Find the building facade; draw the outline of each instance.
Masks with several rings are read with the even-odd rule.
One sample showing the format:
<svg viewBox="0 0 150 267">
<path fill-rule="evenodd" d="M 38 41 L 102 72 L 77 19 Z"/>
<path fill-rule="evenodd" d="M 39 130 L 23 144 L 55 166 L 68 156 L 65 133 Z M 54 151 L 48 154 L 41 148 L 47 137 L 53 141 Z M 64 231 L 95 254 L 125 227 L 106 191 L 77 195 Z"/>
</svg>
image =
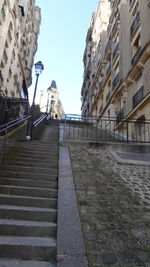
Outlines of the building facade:
<svg viewBox="0 0 150 267">
<path fill-rule="evenodd" d="M 45 112 L 49 114 L 51 118 L 56 119 L 63 119 L 65 115 L 63 107 L 61 102 L 59 98 L 59 92 L 57 88 L 56 81 L 52 80 L 50 87 L 46 90 L 48 91 L 41 91 L 40 100 L 40 108 L 42 112 Z"/>
<path fill-rule="evenodd" d="M 28 87 L 31 85 L 32 81 L 31 71 L 33 66 L 34 56 L 37 49 L 37 40 L 39 32 L 39 28 L 41 19 L 40 10 L 39 8 L 35 6 L 35 0 L 1 0 L 0 3 L 0 97 L 18 98 L 28 99 Z"/>
<path fill-rule="evenodd" d="M 148 0 L 143 1 L 139 0 L 102 0 L 99 4 L 97 11 L 92 17 L 86 40 L 86 46 L 83 59 L 84 63 L 84 79 L 81 92 L 82 100 L 82 115 L 93 116 L 97 116 L 99 120 L 103 117 L 111 118 L 112 117 L 116 119 L 118 125 L 121 125 L 121 121 L 125 118 L 129 119 L 142 120 L 140 121 L 150 120 L 150 26 L 150 1 Z M 95 34 L 97 30 L 99 31 L 97 35 Z"/>
</svg>

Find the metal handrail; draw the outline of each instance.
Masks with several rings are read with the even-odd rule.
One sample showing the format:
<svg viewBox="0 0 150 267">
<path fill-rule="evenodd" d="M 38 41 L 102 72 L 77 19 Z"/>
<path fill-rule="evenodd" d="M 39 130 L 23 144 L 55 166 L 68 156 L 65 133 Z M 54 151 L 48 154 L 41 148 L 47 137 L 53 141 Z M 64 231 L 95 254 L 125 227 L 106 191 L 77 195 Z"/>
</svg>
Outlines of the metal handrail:
<svg viewBox="0 0 150 267">
<path fill-rule="evenodd" d="M 0 135 L 3 134 L 7 133 L 11 130 L 17 127 L 18 127 L 18 125 L 22 124 L 24 121 L 29 120 L 31 116 L 29 115 L 25 115 L 21 117 L 11 121 L 7 123 L 4 123 L 6 124 L 0 126 Z"/>
<path fill-rule="evenodd" d="M 81 139 L 86 138 L 84 139 L 104 140 L 133 142 L 137 142 L 150 143 L 150 120 L 143 118 L 135 119 L 131 119 L 126 117 L 124 118 L 120 118 L 119 123 L 116 117 L 108 117 L 102 116 L 104 117 L 94 116 L 87 116 L 71 114 L 66 114 L 64 124 L 64 139 Z"/>
<path fill-rule="evenodd" d="M 33 122 L 33 127 L 37 127 L 39 124 L 43 122 L 46 117 L 47 119 L 47 114 L 45 114 L 43 115 L 37 119 L 37 120 Z"/>
</svg>

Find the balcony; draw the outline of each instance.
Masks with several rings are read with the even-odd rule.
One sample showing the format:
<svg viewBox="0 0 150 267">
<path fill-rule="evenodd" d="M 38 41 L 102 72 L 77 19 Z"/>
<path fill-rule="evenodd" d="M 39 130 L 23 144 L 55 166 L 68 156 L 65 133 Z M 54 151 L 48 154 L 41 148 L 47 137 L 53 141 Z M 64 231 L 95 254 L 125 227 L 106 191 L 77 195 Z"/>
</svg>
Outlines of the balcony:
<svg viewBox="0 0 150 267">
<path fill-rule="evenodd" d="M 137 51 L 133 57 L 131 61 L 131 64 L 134 65 L 136 64 L 140 56 L 142 51 L 141 47 L 139 47 Z"/>
<path fill-rule="evenodd" d="M 137 5 L 139 0 L 130 0 L 129 3 L 129 10 L 132 15 L 134 11 L 136 6 Z"/>
<path fill-rule="evenodd" d="M 125 107 L 121 108 L 118 112 L 116 116 L 116 124 L 119 124 L 124 118 L 124 108 Z"/>
<path fill-rule="evenodd" d="M 103 85 L 103 79 L 99 84 L 99 89 L 101 89 Z"/>
<path fill-rule="evenodd" d="M 118 73 L 113 81 L 112 88 L 112 92 L 116 87 L 119 82 L 120 78 L 120 77 L 119 73 Z"/>
<path fill-rule="evenodd" d="M 138 29 L 140 25 L 141 20 L 140 19 L 140 12 L 138 12 L 135 19 L 134 20 L 131 26 L 130 31 L 131 37 L 132 39 L 134 35 Z"/>
<path fill-rule="evenodd" d="M 110 90 L 106 96 L 106 103 L 107 103 L 110 97 Z"/>
<path fill-rule="evenodd" d="M 103 109 L 103 104 L 102 104 L 99 109 L 99 113 L 101 113 Z"/>
<path fill-rule="evenodd" d="M 115 48 L 113 52 L 113 61 L 119 51 L 119 41 Z"/>
<path fill-rule="evenodd" d="M 105 53 L 105 57 L 107 57 L 108 56 L 110 51 L 111 51 L 111 40 L 108 40 L 107 45 L 106 43 Z"/>
<path fill-rule="evenodd" d="M 106 71 L 106 76 L 110 73 L 111 69 L 111 63 L 110 63 Z"/>
<path fill-rule="evenodd" d="M 116 32 L 118 27 L 117 27 L 120 22 L 120 15 L 119 13 L 112 28 L 112 39 L 113 37 Z"/>
<path fill-rule="evenodd" d="M 143 100 L 144 96 L 144 86 L 142 86 L 133 97 L 132 99 L 133 107 L 134 108 Z"/>
</svg>

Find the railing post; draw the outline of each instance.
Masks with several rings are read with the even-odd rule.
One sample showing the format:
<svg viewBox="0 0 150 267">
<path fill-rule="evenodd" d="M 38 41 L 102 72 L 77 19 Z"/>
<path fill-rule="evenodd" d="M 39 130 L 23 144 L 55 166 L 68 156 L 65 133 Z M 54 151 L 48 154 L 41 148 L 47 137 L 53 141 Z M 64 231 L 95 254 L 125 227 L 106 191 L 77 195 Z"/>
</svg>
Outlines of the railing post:
<svg viewBox="0 0 150 267">
<path fill-rule="evenodd" d="M 98 119 L 96 117 L 96 144 L 98 141 Z"/>
<path fill-rule="evenodd" d="M 2 146 L 1 154 L 0 163 L 0 168 L 2 165 L 3 159 L 6 145 L 7 131 L 7 130 L 6 128 L 4 135 Z"/>
<path fill-rule="evenodd" d="M 67 115 L 65 113 L 65 118 L 64 127 L 63 140 L 65 140 L 66 136 L 66 117 Z"/>
<path fill-rule="evenodd" d="M 128 123 L 128 119 L 126 120 L 127 126 L 127 144 L 129 141 L 129 130 L 128 125 L 129 127 Z"/>
</svg>

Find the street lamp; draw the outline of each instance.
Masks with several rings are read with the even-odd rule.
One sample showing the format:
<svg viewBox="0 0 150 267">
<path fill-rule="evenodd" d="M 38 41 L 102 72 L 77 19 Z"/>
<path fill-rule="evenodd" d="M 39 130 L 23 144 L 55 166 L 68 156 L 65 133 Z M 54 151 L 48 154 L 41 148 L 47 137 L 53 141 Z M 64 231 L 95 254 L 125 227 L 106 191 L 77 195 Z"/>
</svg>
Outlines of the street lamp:
<svg viewBox="0 0 150 267">
<path fill-rule="evenodd" d="M 35 63 L 35 68 L 36 78 L 36 82 L 34 92 L 32 106 L 32 108 L 35 104 L 35 99 L 37 87 L 39 75 L 41 74 L 42 70 L 44 70 L 44 66 L 41 61 L 37 61 L 39 62 Z"/>
<path fill-rule="evenodd" d="M 29 140 L 32 138 L 32 130 L 33 126 L 34 112 L 35 100 L 37 88 L 38 80 L 40 73 L 41 75 L 42 70 L 44 70 L 44 66 L 41 61 L 38 61 L 38 62 L 34 64 L 35 68 L 36 80 L 34 92 L 32 104 L 31 109 L 31 118 L 29 122 L 28 127 L 26 139 Z"/>
<path fill-rule="evenodd" d="M 48 93 L 47 100 L 46 112 L 47 114 L 49 110 L 48 109 L 49 103 L 49 99 L 51 88 L 50 86 L 47 90 L 47 95 Z"/>
</svg>

